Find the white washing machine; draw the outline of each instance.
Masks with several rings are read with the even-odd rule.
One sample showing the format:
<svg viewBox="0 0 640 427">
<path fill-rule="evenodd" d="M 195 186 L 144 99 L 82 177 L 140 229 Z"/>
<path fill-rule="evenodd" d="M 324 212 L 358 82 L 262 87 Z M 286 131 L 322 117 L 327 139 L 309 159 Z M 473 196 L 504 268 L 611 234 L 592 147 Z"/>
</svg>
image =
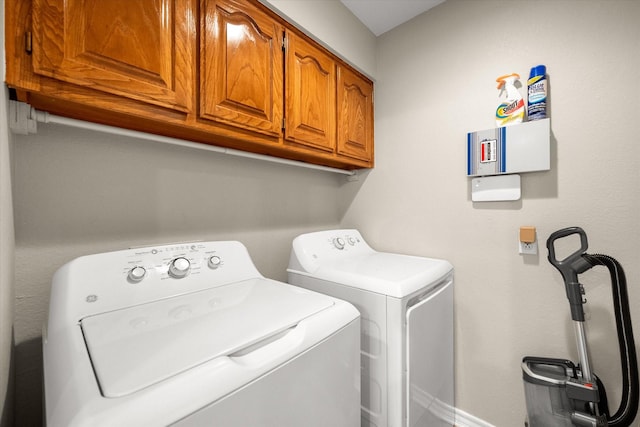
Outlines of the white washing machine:
<svg viewBox="0 0 640 427">
<path fill-rule="evenodd" d="M 362 426 L 391 427 L 419 426 L 426 427 L 452 426 L 455 419 L 454 394 L 453 313 L 453 267 L 448 261 L 380 252 L 371 249 L 357 230 L 332 230 L 301 235 L 294 239 L 288 271 L 289 283 L 349 301 L 361 312 Z"/>
<path fill-rule="evenodd" d="M 48 426 L 222 426 L 245 427 L 356 426 L 360 425 L 359 313 L 352 305 L 337 299 L 265 278 L 255 268 L 245 247 L 239 242 L 199 242 L 133 249 L 81 257 L 61 267 L 53 277 L 49 316 L 43 335 L 46 420 Z"/>
</svg>

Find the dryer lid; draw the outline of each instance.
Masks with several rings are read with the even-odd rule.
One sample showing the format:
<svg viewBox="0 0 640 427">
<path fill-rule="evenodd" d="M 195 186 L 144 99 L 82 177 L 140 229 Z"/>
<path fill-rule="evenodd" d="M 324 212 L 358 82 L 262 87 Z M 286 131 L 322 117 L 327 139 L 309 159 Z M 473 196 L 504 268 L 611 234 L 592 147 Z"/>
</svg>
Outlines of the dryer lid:
<svg viewBox="0 0 640 427">
<path fill-rule="evenodd" d="M 366 254 L 345 257 L 331 260 L 321 265 L 311 276 L 360 289 L 398 298 L 402 298 L 422 289 L 427 289 L 438 284 L 441 279 L 451 273 L 453 268 L 449 262 L 444 260 L 373 251 Z"/>
<path fill-rule="evenodd" d="M 146 304 L 127 308 L 84 318 L 81 322 L 82 331 L 102 394 L 106 397 L 121 397 L 166 379 L 215 358 L 233 354 L 267 339 L 294 326 L 302 320 L 334 305 L 332 298 L 282 283 L 262 278 L 257 278 Z"/>
</svg>

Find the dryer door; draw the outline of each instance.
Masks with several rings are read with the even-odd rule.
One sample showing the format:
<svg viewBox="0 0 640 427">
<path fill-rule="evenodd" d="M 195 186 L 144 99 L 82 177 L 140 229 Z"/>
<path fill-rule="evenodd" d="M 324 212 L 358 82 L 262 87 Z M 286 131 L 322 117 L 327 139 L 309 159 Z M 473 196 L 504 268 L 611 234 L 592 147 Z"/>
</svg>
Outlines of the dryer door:
<svg viewBox="0 0 640 427">
<path fill-rule="evenodd" d="M 453 330 L 453 281 L 449 278 L 419 299 L 416 303 L 407 309 L 406 316 L 407 327 L 406 332 L 407 353 L 406 351 L 407 380 L 406 384 L 407 426 L 411 427 L 424 426 L 434 427 L 453 426 L 454 413 Z"/>
</svg>

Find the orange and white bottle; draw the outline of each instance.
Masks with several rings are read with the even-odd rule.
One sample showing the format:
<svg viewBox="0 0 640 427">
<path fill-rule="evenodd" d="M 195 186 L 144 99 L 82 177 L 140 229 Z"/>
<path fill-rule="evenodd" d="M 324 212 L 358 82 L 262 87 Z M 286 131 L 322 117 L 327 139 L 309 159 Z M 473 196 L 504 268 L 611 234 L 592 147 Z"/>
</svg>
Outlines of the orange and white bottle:
<svg viewBox="0 0 640 427">
<path fill-rule="evenodd" d="M 518 90 L 515 86 L 516 81 L 521 77 L 516 73 L 501 76 L 495 80 L 499 83 L 497 88 L 506 90 L 506 99 L 499 104 L 496 110 L 496 125 L 500 127 L 522 122 L 524 120 L 525 112 L 525 104 L 523 98 Z"/>
</svg>

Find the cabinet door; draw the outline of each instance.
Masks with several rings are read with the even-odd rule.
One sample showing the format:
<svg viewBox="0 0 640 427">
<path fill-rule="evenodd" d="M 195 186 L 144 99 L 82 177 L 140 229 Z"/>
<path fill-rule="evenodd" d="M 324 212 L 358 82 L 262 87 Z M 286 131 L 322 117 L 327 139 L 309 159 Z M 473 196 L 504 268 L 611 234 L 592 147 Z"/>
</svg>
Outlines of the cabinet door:
<svg viewBox="0 0 640 427">
<path fill-rule="evenodd" d="M 282 42 L 284 31 L 282 26 L 249 2 L 238 3 L 232 0 L 206 1 L 202 21 L 201 52 L 200 117 L 220 122 L 224 122 L 275 136 L 281 135 L 283 111 L 283 63 Z"/>
<path fill-rule="evenodd" d="M 338 67 L 338 127 L 337 150 L 338 154 L 366 161 L 373 161 L 373 83 L 344 67 Z"/>
<path fill-rule="evenodd" d="M 329 152 L 335 152 L 336 92 L 336 64 L 330 56 L 290 31 L 287 36 L 286 68 L 285 73 L 286 98 L 285 139 L 290 142 Z"/>
<path fill-rule="evenodd" d="M 36 74 L 181 111 L 190 111 L 192 105 L 195 34 L 193 19 L 195 8 L 191 0 L 33 0 L 33 67 Z"/>
</svg>

